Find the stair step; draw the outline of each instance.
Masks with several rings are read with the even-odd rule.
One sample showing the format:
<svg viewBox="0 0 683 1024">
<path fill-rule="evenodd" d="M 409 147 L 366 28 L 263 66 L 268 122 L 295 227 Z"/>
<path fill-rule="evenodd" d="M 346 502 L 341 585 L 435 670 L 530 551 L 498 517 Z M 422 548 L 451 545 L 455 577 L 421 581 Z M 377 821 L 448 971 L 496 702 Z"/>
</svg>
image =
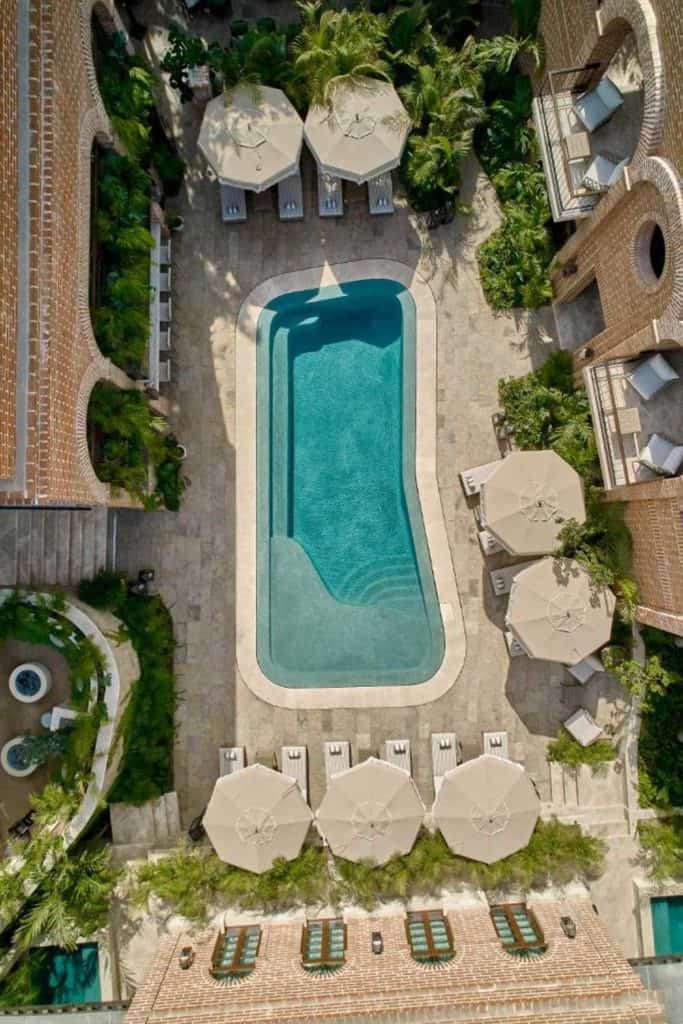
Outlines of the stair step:
<svg viewBox="0 0 683 1024">
<path fill-rule="evenodd" d="M 49 508 L 0 510 L 0 586 L 20 586 L 37 588 L 56 585 L 67 588 L 75 588 L 84 577 L 91 577 L 107 565 L 110 537 L 108 512 L 106 508 L 68 510 Z"/>
<path fill-rule="evenodd" d="M 42 582 L 44 550 L 45 513 L 37 510 L 27 514 L 30 523 L 29 560 L 29 584 Z"/>
<path fill-rule="evenodd" d="M 14 585 L 17 577 L 17 553 L 16 542 L 17 520 L 18 514 L 16 510 L 0 510 L 0 586 Z"/>
<path fill-rule="evenodd" d="M 71 526 L 71 513 L 68 511 L 56 511 L 57 528 L 56 549 L 56 582 L 61 585 L 67 585 L 69 577 L 70 538 Z"/>
<path fill-rule="evenodd" d="M 77 515 L 72 515 L 70 521 L 71 528 L 70 532 L 69 553 L 68 578 L 63 581 L 64 585 L 70 585 L 78 576 L 82 560 L 83 546 L 83 521 L 81 517 Z"/>
<path fill-rule="evenodd" d="M 79 517 L 81 522 L 82 536 L 81 556 L 76 567 L 75 576 L 72 576 L 71 583 L 76 587 L 84 576 L 92 577 L 95 561 L 95 543 L 96 524 L 95 519 L 91 513 L 81 513 Z"/>
<path fill-rule="evenodd" d="M 57 515 L 53 513 L 45 515 L 44 520 L 43 543 L 43 551 L 42 582 L 48 585 L 53 585 L 57 583 L 57 552 L 58 522 Z"/>
<path fill-rule="evenodd" d="M 109 515 L 107 509 L 95 509 L 92 514 L 96 521 L 94 561 L 90 575 L 93 576 L 107 567 L 107 557 L 109 537 Z"/>
<path fill-rule="evenodd" d="M 16 544 L 17 552 L 17 574 L 16 583 L 21 586 L 26 586 L 30 584 L 30 538 L 31 527 L 30 518 L 33 513 L 28 511 L 19 514 L 17 520 Z"/>
</svg>

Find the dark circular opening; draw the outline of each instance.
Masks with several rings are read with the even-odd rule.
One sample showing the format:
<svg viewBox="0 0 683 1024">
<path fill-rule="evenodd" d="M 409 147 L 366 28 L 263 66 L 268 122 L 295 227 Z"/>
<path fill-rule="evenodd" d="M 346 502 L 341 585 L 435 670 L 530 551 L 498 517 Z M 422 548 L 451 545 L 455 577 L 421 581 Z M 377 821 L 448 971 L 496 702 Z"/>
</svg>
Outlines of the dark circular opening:
<svg viewBox="0 0 683 1024">
<path fill-rule="evenodd" d="M 18 674 L 16 680 L 16 687 L 23 696 L 34 696 L 40 691 L 41 681 L 39 676 L 33 669 L 25 669 Z"/>
<path fill-rule="evenodd" d="M 650 241 L 649 254 L 652 271 L 657 279 L 660 279 L 664 270 L 666 255 L 666 247 L 663 233 L 661 227 L 657 224 L 655 224 Z"/>
<path fill-rule="evenodd" d="M 11 768 L 18 771 L 24 770 L 29 767 L 30 761 L 26 747 L 22 744 L 16 744 L 7 751 L 7 761 Z"/>
</svg>

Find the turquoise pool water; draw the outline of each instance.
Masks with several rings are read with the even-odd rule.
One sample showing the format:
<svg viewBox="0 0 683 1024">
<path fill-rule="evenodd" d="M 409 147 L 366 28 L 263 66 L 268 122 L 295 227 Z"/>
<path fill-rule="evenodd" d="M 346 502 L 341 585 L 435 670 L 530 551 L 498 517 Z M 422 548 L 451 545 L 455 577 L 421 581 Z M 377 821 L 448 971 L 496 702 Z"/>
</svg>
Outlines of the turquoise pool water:
<svg viewBox="0 0 683 1024">
<path fill-rule="evenodd" d="M 660 897 L 651 899 L 651 905 L 654 935 L 655 952 L 656 956 L 675 955 L 683 955 L 683 896 L 676 896 L 672 897 Z"/>
<path fill-rule="evenodd" d="M 38 1004 L 75 1004 L 101 1001 L 101 992 L 97 943 L 82 943 L 74 951 L 68 952 L 58 947 L 46 947 L 33 951 L 37 964 L 36 979 L 40 992 Z"/>
<path fill-rule="evenodd" d="M 261 311 L 257 333 L 257 442 L 258 452 L 257 517 L 257 656 L 262 670 L 273 682 L 290 687 L 307 687 L 416 684 L 433 676 L 444 655 L 444 635 L 415 482 L 415 307 L 410 293 L 395 281 L 374 280 L 282 295 Z"/>
</svg>

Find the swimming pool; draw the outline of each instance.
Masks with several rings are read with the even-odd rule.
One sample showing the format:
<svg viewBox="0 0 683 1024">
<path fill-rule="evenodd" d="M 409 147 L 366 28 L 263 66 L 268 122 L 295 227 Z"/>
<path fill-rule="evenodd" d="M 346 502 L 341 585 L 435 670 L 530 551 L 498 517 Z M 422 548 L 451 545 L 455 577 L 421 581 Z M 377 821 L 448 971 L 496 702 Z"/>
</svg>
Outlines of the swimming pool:
<svg viewBox="0 0 683 1024">
<path fill-rule="evenodd" d="M 683 896 L 671 896 L 651 898 L 651 908 L 653 924 L 655 952 L 656 956 L 677 955 L 683 955 Z"/>
<path fill-rule="evenodd" d="M 36 963 L 36 981 L 40 994 L 37 1002 L 42 1005 L 56 1005 L 90 1003 L 98 1002 L 102 999 L 100 977 L 98 943 L 81 943 L 71 952 L 55 946 L 35 948 L 31 954 Z"/>
<path fill-rule="evenodd" d="M 444 633 L 415 479 L 416 312 L 411 292 L 396 280 L 367 279 L 279 295 L 261 310 L 257 323 L 256 384 L 257 397 L 256 652 L 261 671 L 273 682 L 289 688 L 413 685 L 433 677 L 444 657 Z"/>
</svg>

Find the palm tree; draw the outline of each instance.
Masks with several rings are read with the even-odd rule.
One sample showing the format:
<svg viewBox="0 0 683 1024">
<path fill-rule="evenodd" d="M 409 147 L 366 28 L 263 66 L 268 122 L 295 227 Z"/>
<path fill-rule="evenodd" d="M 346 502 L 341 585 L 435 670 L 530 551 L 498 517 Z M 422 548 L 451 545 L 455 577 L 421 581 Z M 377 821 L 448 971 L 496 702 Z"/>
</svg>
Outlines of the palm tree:
<svg viewBox="0 0 683 1024">
<path fill-rule="evenodd" d="M 443 207 L 454 200 L 460 184 L 460 169 L 463 160 L 471 150 L 472 132 L 466 130 L 454 137 L 434 129 L 423 135 L 415 133 L 409 138 L 402 166 L 402 175 L 411 203 L 416 210 L 425 212 Z"/>
</svg>

